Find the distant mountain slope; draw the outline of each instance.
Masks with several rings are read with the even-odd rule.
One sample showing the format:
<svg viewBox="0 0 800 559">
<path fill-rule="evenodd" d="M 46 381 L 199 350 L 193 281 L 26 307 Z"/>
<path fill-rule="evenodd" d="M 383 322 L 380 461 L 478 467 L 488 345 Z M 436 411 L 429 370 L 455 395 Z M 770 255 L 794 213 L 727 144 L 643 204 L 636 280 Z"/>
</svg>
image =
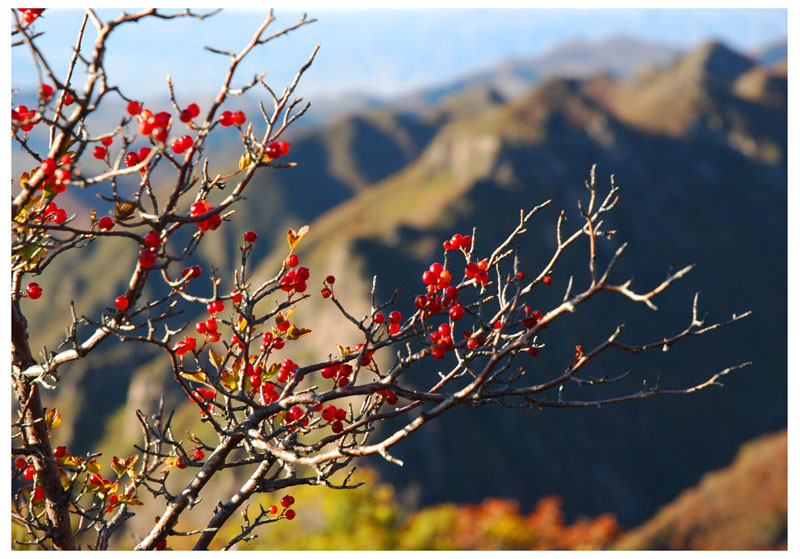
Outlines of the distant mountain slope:
<svg viewBox="0 0 800 559">
<path fill-rule="evenodd" d="M 378 463 L 384 477 L 398 484 L 420 484 L 426 503 L 447 499 L 478 499 L 488 495 L 539 497 L 553 491 L 564 496 L 567 511 L 592 515 L 613 509 L 625 524 L 640 521 L 707 470 L 727 463 L 741 442 L 760 433 L 785 426 L 786 408 L 774 405 L 786 392 L 786 300 L 785 271 L 786 229 L 785 106 L 770 106 L 738 97 L 733 91 L 736 79 L 752 69 L 752 63 L 717 46 L 696 51 L 670 68 L 650 74 L 658 84 L 680 76 L 696 102 L 673 105 L 658 96 L 641 122 L 625 121 L 597 90 L 598 81 L 550 80 L 521 100 L 451 122 L 439 132 L 419 158 L 408 167 L 315 220 L 302 255 L 318 269 L 343 269 L 345 283 L 366 286 L 363 273 L 379 275 L 379 293 L 386 298 L 396 286 L 407 303 L 423 288 L 418 275 L 440 255 L 442 239 L 477 226 L 479 256 L 506 235 L 518 210 L 552 197 L 554 204 L 531 228 L 530 238 L 520 246 L 523 270 L 534 269 L 553 248 L 553 226 L 560 207 L 572 212 L 591 164 L 598 163 L 602 182 L 613 172 L 624 193 L 613 224 L 631 244 L 617 272 L 621 280 L 634 273 L 640 289 L 660 283 L 669 264 L 699 263 L 697 270 L 659 300 L 659 315 L 618 298 L 596 301 L 579 312 L 578 323 L 553 325 L 536 365 L 552 370 L 563 367 L 576 343 L 600 343 L 619 321 L 629 325 L 629 339 L 641 342 L 683 329 L 693 292 L 701 292 L 701 306 L 719 320 L 751 308 L 760 317 L 714 336 L 675 348 L 667 355 L 620 358 L 612 370 L 631 368 L 653 382 L 656 372 L 668 373 L 670 387 L 685 386 L 727 366 L 753 358 L 758 365 L 726 381 L 726 388 L 688 397 L 626 404 L 597 411 L 544 411 L 530 422 L 504 410 L 453 413 L 438 426 L 404 442 L 395 452 L 408 463 L 402 470 Z M 542 306 L 558 302 L 569 274 L 584 267 L 583 254 L 565 258 L 551 290 L 540 288 L 533 298 Z M 758 141 L 775 147 L 774 158 L 748 152 L 728 137 L 732 132 L 759 131 Z M 733 119 L 716 131 L 707 126 L 710 107 Z M 346 254 L 354 274 L 348 272 L 332 254 Z M 754 378 L 770 387 L 762 395 L 750 389 Z M 339 339 L 340 333 L 322 328 L 316 332 L 324 339 Z M 742 408 L 760 411 L 743 418 Z M 613 87 L 632 87 L 642 78 Z M 610 248 L 602 244 L 603 258 L 610 257 Z M 685 126 L 668 128 L 676 118 Z M 511 448 L 516 460 L 503 459 Z M 421 465 L 414 456 L 427 457 Z"/>
<path fill-rule="evenodd" d="M 786 549 L 787 545 L 788 449 L 787 430 L 778 433 L 765 435 L 742 446 L 731 466 L 704 475 L 699 485 L 685 491 L 643 525 L 627 533 L 615 547 L 621 550 L 721 550 Z"/>
</svg>

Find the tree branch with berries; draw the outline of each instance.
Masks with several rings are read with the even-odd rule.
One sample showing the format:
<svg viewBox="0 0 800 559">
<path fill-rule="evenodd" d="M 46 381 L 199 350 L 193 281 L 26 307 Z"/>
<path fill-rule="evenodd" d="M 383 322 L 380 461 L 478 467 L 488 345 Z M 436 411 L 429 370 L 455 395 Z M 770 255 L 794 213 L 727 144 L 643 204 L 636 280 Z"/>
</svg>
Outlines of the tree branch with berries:
<svg viewBox="0 0 800 559">
<path fill-rule="evenodd" d="M 719 379 L 749 362 L 713 373 L 695 386 L 666 388 L 660 384 L 589 401 L 565 399 L 564 386 L 617 384 L 632 374 L 589 376 L 590 363 L 602 353 L 662 350 L 690 337 L 705 335 L 747 317 L 749 312 L 710 325 L 694 298 L 689 326 L 652 342 L 624 339 L 622 323 L 593 349 L 577 345 L 567 367 L 533 383 L 525 372 L 546 347 L 548 324 L 567 319 L 587 301 L 613 292 L 654 309 L 656 296 L 690 271 L 691 266 L 669 274 L 661 284 L 641 293 L 613 275 L 626 246 L 622 244 L 607 263 L 599 262 L 596 245 L 614 239 L 602 220 L 619 202 L 620 188 L 614 184 L 601 196 L 593 168 L 586 184 L 587 201 L 578 201 L 579 227 L 565 233 L 565 211 L 561 211 L 555 227 L 556 249 L 531 278 L 521 271 L 517 245 L 549 201 L 520 214 L 519 222 L 498 247 L 481 246 L 478 230 L 443 240 L 442 259 L 423 271 L 415 294 L 397 292 L 388 301 L 377 301 L 375 278 L 368 294 L 372 309 L 364 317 L 350 311 L 336 295 L 335 276 L 324 276 L 318 293 L 343 322 L 359 332 L 360 343 L 302 365 L 283 355 L 313 331 L 297 322 L 294 312 L 314 295 L 313 272 L 300 261 L 295 249 L 311 231 L 308 226 L 287 232 L 288 251 L 272 278 L 253 277 L 251 261 L 259 233 L 249 229 L 241 238 L 239 267 L 219 275 L 212 269 L 204 296 L 190 294 L 186 288 L 203 280 L 204 270 L 189 259 L 206 239 L 231 221 L 255 175 L 294 167 L 284 133 L 310 106 L 294 96 L 297 85 L 314 60 L 318 46 L 279 95 L 259 76 L 242 86 L 236 82 L 239 63 L 265 44 L 314 21 L 303 16 L 297 23 L 270 34 L 275 18 L 271 12 L 238 53 L 206 47 L 230 61 L 219 92 L 207 108 L 177 99 L 168 78 L 170 108 L 145 106 L 108 83 L 104 66 L 108 37 L 119 27 L 151 18 L 208 18 L 214 13 L 144 11 L 123 14 L 104 23 L 93 10 L 86 10 L 73 57 L 62 79 L 39 48 L 36 28 L 43 10 L 14 10 L 13 46 L 31 50 L 40 76 L 36 107 L 14 107 L 11 122 L 14 144 L 38 163 L 19 177 L 12 196 L 12 380 L 18 416 L 12 425 L 13 485 L 12 519 L 22 532 L 15 545 L 43 549 L 105 549 L 145 501 L 159 504 L 161 512 L 134 549 L 164 549 L 177 540 L 196 549 L 229 548 L 255 537 L 265 525 L 292 520 L 297 514 L 290 488 L 305 484 L 351 490 L 357 458 L 374 454 L 401 466 L 391 447 L 442 414 L 459 406 L 500 405 L 529 413 L 542 408 L 596 406 L 661 395 L 685 395 L 719 384 Z M 143 437 L 128 456 L 74 455 L 65 446 L 52 447 L 49 434 L 63 421 L 57 410 L 43 408 L 40 390 L 57 390 L 64 367 L 115 341 L 150 345 L 166 357 L 172 380 L 214 436 L 175 433 L 172 413 L 161 400 L 154 412 L 134 411 Z M 80 249 L 113 238 L 134 244 L 138 251 L 123 291 L 97 316 L 82 315 L 74 304 L 60 348 L 33 356 L 24 309 L 48 298 L 34 278 L 47 273 L 54 258 L 80 260 Z M 536 310 L 528 302 L 537 289 L 547 289 L 563 253 L 588 237 L 587 288 L 574 294 L 572 279 L 560 305 Z M 242 153 L 235 171 L 210 177 L 207 138 L 224 127 L 238 130 Z M 57 199 L 69 189 L 92 189 L 103 202 L 107 215 L 70 216 Z M 239 487 L 218 504 L 202 502 L 204 489 L 229 470 L 238 472 Z M 253 114 L 225 109 L 229 98 L 261 85 L 266 99 Z M 110 130 L 90 130 L 86 119 L 102 105 L 118 108 L 121 123 Z M 204 506 L 207 520 L 200 530 L 179 525 L 185 510 Z M 440 372 L 424 386 L 408 382 L 408 371 L 435 366 Z M 237 537 L 217 542 L 218 531 L 237 514 L 244 518 Z M 274 504 L 250 515 L 246 503 L 261 494 L 274 495 Z M 190 479 L 176 493 L 169 481 L 177 469 L 190 472 Z M 84 29 L 91 23 L 99 35 L 91 50 L 83 42 Z M 72 84 L 73 68 L 83 64 L 87 76 L 82 88 Z M 404 318 L 397 298 L 410 296 L 416 311 Z M 182 316 L 203 306 L 205 315 L 191 327 Z M 218 185 L 234 182 L 231 192 L 213 204 Z M 47 136 L 47 150 L 34 149 L 33 135 Z M 97 173 L 86 172 L 92 159 L 104 167 Z M 388 422 L 403 422 L 391 432 L 379 428 Z M 143 295 L 156 283 L 161 296 Z"/>
</svg>

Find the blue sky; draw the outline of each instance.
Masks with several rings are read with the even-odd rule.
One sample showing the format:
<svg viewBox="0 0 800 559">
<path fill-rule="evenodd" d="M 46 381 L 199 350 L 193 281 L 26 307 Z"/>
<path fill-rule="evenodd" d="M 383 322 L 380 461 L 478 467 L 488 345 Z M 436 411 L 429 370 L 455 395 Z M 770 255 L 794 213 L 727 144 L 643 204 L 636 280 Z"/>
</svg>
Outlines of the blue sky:
<svg viewBox="0 0 800 559">
<path fill-rule="evenodd" d="M 512 57 L 535 56 L 566 41 L 577 39 L 592 41 L 623 34 L 680 47 L 690 47 L 710 38 L 720 39 L 739 50 L 751 50 L 787 35 L 787 10 L 717 9 L 687 10 L 601 9 L 537 10 L 533 9 L 335 10 L 314 9 L 309 13 L 319 21 L 261 48 L 242 69 L 242 81 L 261 71 L 268 71 L 267 82 L 277 88 L 285 84 L 319 42 L 322 46 L 316 62 L 305 78 L 301 93 L 308 96 L 333 95 L 356 91 L 369 95 L 392 96 L 453 79 Z M 152 21 L 120 28 L 109 41 L 108 64 L 110 81 L 137 98 L 146 99 L 165 91 L 165 75 L 171 71 L 178 94 L 215 91 L 227 61 L 202 49 L 203 44 L 233 50 L 241 48 L 267 13 L 232 9 L 207 20 Z M 63 77 L 82 14 L 80 10 L 48 10 L 36 30 L 47 32 L 39 42 Z M 36 82 L 30 55 L 21 48 L 12 49 L 12 85 L 25 89 Z M 274 29 L 297 22 L 300 12 L 278 9 Z M 94 42 L 95 34 L 92 28 L 84 39 L 87 48 Z M 119 10 L 99 10 L 101 19 L 117 14 Z"/>
</svg>

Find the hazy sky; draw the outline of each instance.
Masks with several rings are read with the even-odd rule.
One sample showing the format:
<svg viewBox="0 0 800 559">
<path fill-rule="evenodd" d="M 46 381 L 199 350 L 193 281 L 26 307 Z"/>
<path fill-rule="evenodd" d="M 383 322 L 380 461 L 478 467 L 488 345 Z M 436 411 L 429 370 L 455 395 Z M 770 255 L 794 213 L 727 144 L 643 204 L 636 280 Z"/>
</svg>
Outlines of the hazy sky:
<svg viewBox="0 0 800 559">
<path fill-rule="evenodd" d="M 787 35 L 787 10 L 650 10 L 628 9 L 585 10 L 483 9 L 457 10 L 314 10 L 310 15 L 320 20 L 260 48 L 239 75 L 243 83 L 257 72 L 268 71 L 267 82 L 280 89 L 319 42 L 322 46 L 314 66 L 306 75 L 301 94 L 322 95 L 356 91 L 370 95 L 390 96 L 456 78 L 514 56 L 534 56 L 571 39 L 592 41 L 623 34 L 687 48 L 709 38 L 718 38 L 736 48 L 748 51 Z M 178 94 L 216 89 L 228 60 L 201 49 L 204 44 L 235 51 L 245 44 L 266 13 L 231 9 L 207 20 L 150 21 L 117 29 L 108 44 L 109 80 L 137 98 L 147 99 L 165 90 L 165 74 L 172 72 Z M 82 15 L 81 10 L 46 10 L 44 21 L 37 22 L 36 29 L 46 33 L 39 41 L 62 79 Z M 30 54 L 20 47 L 12 50 L 12 82 L 15 87 L 28 88 L 36 81 Z M 276 10 L 274 29 L 297 22 L 300 12 Z M 90 48 L 96 36 L 92 28 L 84 38 L 85 48 Z M 99 10 L 101 19 L 116 15 L 119 10 Z"/>
</svg>

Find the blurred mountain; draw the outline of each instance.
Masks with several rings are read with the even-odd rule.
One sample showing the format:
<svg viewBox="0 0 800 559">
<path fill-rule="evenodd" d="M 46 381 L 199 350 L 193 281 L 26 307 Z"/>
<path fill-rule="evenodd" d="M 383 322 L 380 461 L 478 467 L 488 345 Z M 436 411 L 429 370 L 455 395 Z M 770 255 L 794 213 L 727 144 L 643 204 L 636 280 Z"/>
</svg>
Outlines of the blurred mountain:
<svg viewBox="0 0 800 559">
<path fill-rule="evenodd" d="M 627 533 L 616 545 L 616 549 L 635 550 L 669 549 L 674 550 L 726 550 L 787 549 L 787 482 L 788 472 L 787 455 L 788 449 L 787 430 L 776 433 L 765 435 L 742 446 L 731 466 L 704 475 L 699 485 L 683 492 L 676 500 L 659 510 L 656 516 L 641 526 Z"/>
<path fill-rule="evenodd" d="M 752 58 L 758 61 L 758 63 L 763 65 L 772 66 L 779 64 L 788 58 L 788 41 L 787 37 L 758 49 L 751 54 Z"/>
<path fill-rule="evenodd" d="M 728 464 L 742 441 L 786 426 L 786 135 L 786 72 L 759 64 L 717 43 L 709 43 L 668 65 L 623 78 L 587 70 L 588 77 L 551 78 L 514 100 L 495 81 L 433 94 L 410 113 L 406 108 L 376 109 L 335 119 L 319 129 L 294 133 L 289 159 L 301 163 L 296 169 L 261 171 L 232 221 L 212 234 L 190 263 L 216 267 L 225 275 L 237 262 L 236 247 L 244 230 L 255 227 L 261 237 L 255 247 L 256 279 L 270 277 L 285 254 L 285 228 L 312 224 L 298 254 L 312 270 L 311 287 L 329 272 L 337 275 L 336 292 L 357 317 L 368 310 L 367 291 L 373 274 L 378 274 L 378 298 L 388 298 L 397 287 L 401 310 L 410 315 L 414 296 L 423 290 L 420 273 L 441 256 L 441 240 L 477 226 L 476 253 L 480 257 L 508 235 L 521 209 L 554 200 L 533 222 L 519 252 L 523 271 L 534 274 L 551 258 L 559 210 L 566 209 L 570 227 L 580 222 L 575 207 L 592 164 L 597 164 L 601 192 L 611 173 L 622 187 L 621 202 L 606 224 L 629 244 L 613 278 L 621 283 L 635 273 L 634 287 L 647 291 L 663 279 L 670 265 L 698 264 L 697 269 L 657 298 L 658 314 L 613 294 L 593 301 L 571 318 L 552 324 L 539 340 L 548 345 L 530 366 L 530 376 L 562 370 L 578 342 L 588 348 L 603 342 L 620 322 L 628 325 L 621 341 L 644 344 L 681 331 L 689 322 L 693 294 L 699 290 L 701 309 L 719 321 L 752 308 L 754 316 L 730 328 L 678 344 L 667 353 L 613 356 L 588 373 L 598 377 L 634 370 L 629 381 L 614 387 L 567 387 L 567 398 L 587 399 L 635 391 L 661 374 L 664 388 L 688 387 L 729 366 L 753 359 L 757 365 L 726 378 L 725 387 L 678 398 L 660 397 L 596 409 L 545 410 L 530 418 L 506 409 L 457 409 L 397 446 L 392 453 L 407 462 L 404 468 L 373 460 L 382 477 L 402 490 L 418 491 L 423 504 L 443 501 L 476 502 L 490 495 L 532 502 L 546 495 L 561 494 L 568 516 L 615 513 L 624 525 L 640 523 L 708 471 Z M 163 360 L 145 349 L 108 346 L 64 370 L 57 404 L 67 418 L 58 435 L 76 451 L 97 445 L 128 445 L 137 438 L 133 407 L 150 410 L 162 392 L 170 405 L 186 402 L 175 391 Z M 95 315 L 118 294 L 136 250 L 122 241 L 82 249 L 80 267 L 66 257 L 40 282 L 47 293 L 59 294 L 48 308 L 25 303 L 35 348 L 59 339 L 70 300 L 87 316 Z M 314 330 L 308 351 L 319 358 L 358 335 L 343 330 L 329 302 L 315 296 L 298 313 Z M 586 283 L 585 247 L 565 254 L 555 271 L 553 285 L 537 287 L 530 304 L 541 309 L 560 303 L 571 273 L 577 289 Z M 217 161 L 237 161 L 235 130 L 209 147 Z M 409 382 L 424 387 L 437 373 L 429 362 L 414 372 Z M 618 243 L 599 243 L 598 260 L 606 263 Z M 188 324 L 203 311 L 198 305 L 184 309 Z M 575 72 L 592 64 L 573 56 Z M 632 72 L 629 61 L 612 73 Z"/>
</svg>

